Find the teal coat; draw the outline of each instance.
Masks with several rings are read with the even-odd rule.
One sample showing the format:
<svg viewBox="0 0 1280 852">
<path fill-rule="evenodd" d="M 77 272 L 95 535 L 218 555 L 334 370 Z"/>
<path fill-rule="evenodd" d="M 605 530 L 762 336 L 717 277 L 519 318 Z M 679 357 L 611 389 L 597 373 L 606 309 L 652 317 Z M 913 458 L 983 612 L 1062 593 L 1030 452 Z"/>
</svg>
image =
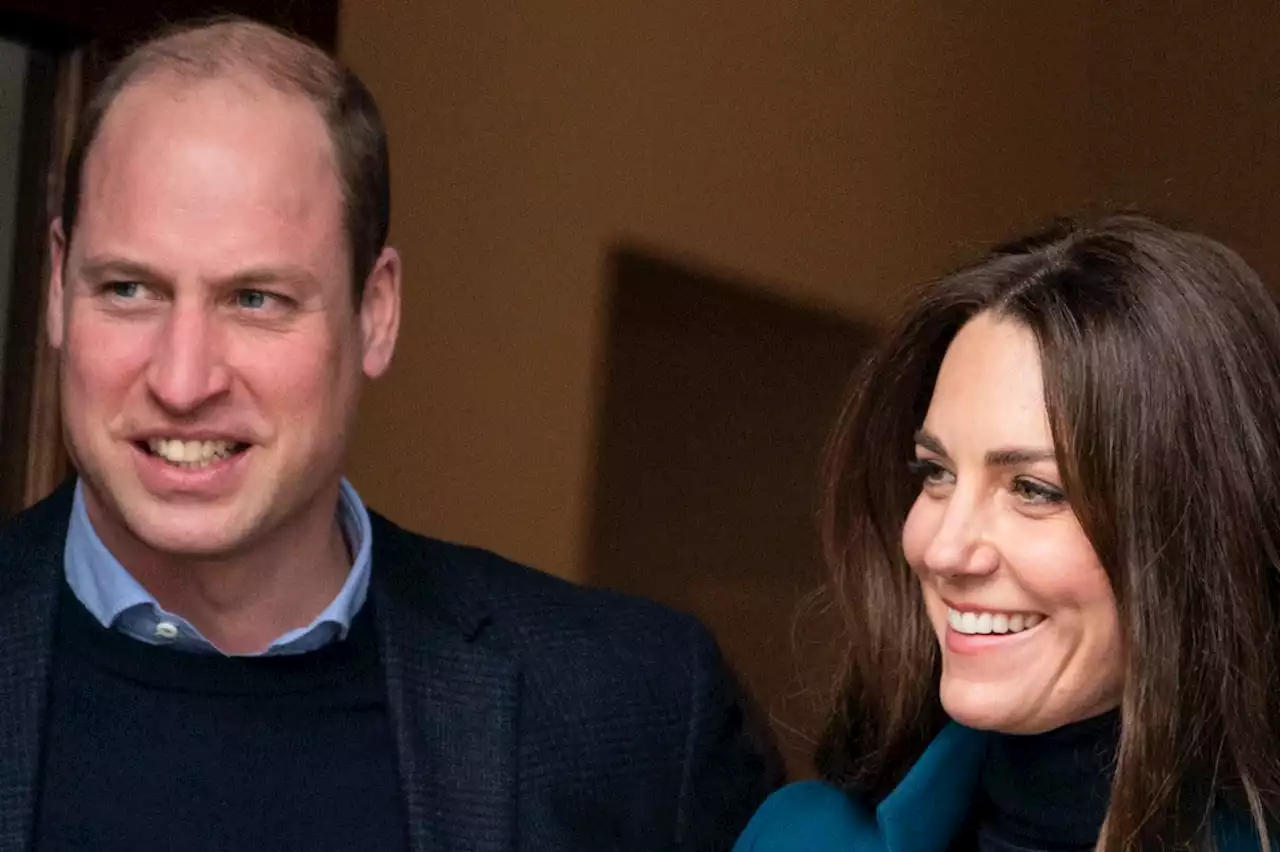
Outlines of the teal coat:
<svg viewBox="0 0 1280 852">
<path fill-rule="evenodd" d="M 860 805 L 837 789 L 822 782 L 810 781 L 792 784 L 773 794 L 753 817 L 734 848 L 734 852 L 944 852 L 964 824 L 980 774 L 989 735 L 951 722 L 939 733 L 896 788 L 873 810 Z M 1249 820 L 1221 819 L 1215 829 L 1219 852 L 1258 852 L 1259 842 Z"/>
</svg>

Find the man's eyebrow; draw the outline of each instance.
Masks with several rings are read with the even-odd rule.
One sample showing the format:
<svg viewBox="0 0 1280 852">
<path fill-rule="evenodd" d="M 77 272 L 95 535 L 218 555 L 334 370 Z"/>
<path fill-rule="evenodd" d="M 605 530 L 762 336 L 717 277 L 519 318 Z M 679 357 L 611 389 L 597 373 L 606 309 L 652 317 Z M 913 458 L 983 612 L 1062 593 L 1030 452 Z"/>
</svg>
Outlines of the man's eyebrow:
<svg viewBox="0 0 1280 852">
<path fill-rule="evenodd" d="M 81 265 L 80 272 L 81 277 L 99 281 L 111 279 L 128 279 L 155 280 L 162 277 L 157 271 L 145 264 L 112 255 L 105 255 L 87 258 Z"/>
<path fill-rule="evenodd" d="M 166 276 L 147 264 L 112 255 L 104 255 L 87 259 L 81 265 L 81 276 L 94 281 L 124 280 L 161 281 Z M 294 283 L 312 286 L 317 278 L 308 270 L 301 266 L 285 264 L 257 266 L 238 271 L 227 277 L 214 282 L 216 286 L 225 286 L 247 288 L 275 283 Z"/>
<path fill-rule="evenodd" d="M 311 285 L 317 282 L 316 276 L 303 266 L 287 265 L 250 267 L 219 281 L 223 284 L 236 287 L 250 287 L 276 283 L 292 283 L 306 285 Z"/>
</svg>

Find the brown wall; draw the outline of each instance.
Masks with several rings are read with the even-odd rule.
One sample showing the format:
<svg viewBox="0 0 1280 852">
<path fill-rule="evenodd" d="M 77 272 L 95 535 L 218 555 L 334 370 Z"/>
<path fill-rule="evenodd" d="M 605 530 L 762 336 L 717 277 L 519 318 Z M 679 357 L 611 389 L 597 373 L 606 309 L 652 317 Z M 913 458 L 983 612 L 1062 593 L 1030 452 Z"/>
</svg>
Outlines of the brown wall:
<svg viewBox="0 0 1280 852">
<path fill-rule="evenodd" d="M 825 710 L 821 699 L 830 683 L 838 645 L 831 618 L 817 618 L 821 606 L 803 606 L 824 575 L 813 519 L 820 455 L 850 375 L 872 341 L 868 327 L 761 293 L 761 282 L 723 279 L 684 264 L 673 264 L 645 249 L 618 252 L 610 293 L 595 481 L 590 503 L 592 521 L 585 581 L 631 592 L 694 613 L 714 632 L 728 659 L 773 725 L 776 738 L 793 777 L 808 774 L 812 735 Z"/>
<path fill-rule="evenodd" d="M 1280 289 L 1280 67 L 1280 4 L 1268 0 L 1239 0 L 1229 3 L 1195 0 L 1175 4 L 1099 3 L 1091 78 L 1095 101 L 1091 131 L 1097 182 L 1116 203 L 1135 203 L 1206 231 L 1236 247 L 1276 290 Z"/>
<path fill-rule="evenodd" d="M 673 0 L 620 0 L 606 4 L 436 4 L 364 0 L 344 4 L 340 50 L 383 101 L 392 135 L 396 202 L 394 233 L 408 268 L 404 337 L 392 374 L 371 391 L 353 459 L 353 478 L 369 499 L 401 522 L 448 537 L 477 542 L 568 577 L 583 576 L 595 449 L 608 248 L 620 239 L 636 240 L 771 284 L 785 295 L 871 321 L 881 316 L 901 285 L 935 272 L 979 243 L 1091 197 L 1089 26 L 1066 4 L 977 3 L 783 4 L 765 0 L 706 5 Z"/>
<path fill-rule="evenodd" d="M 818 572 L 808 487 L 827 406 L 866 330 L 883 320 L 903 285 L 937 273 L 979 246 L 1057 213 L 1137 205 L 1207 230 L 1240 248 L 1265 276 L 1280 282 L 1280 250 L 1272 201 L 1280 190 L 1280 5 L 1271 0 L 1166 4 L 959 2 L 697 4 L 679 0 L 615 0 L 606 4 L 444 4 L 348 0 L 341 21 L 340 50 L 382 100 L 393 137 L 394 233 L 408 269 L 404 332 L 393 373 L 371 390 L 352 460 L 352 476 L 369 501 L 413 528 L 484 545 L 564 576 L 636 591 L 696 612 L 711 626 L 773 720 L 794 775 L 804 774 L 819 698 L 824 624 L 799 654 L 790 649 L 791 613 Z M 645 245 L 630 288 L 614 250 Z"/>
</svg>

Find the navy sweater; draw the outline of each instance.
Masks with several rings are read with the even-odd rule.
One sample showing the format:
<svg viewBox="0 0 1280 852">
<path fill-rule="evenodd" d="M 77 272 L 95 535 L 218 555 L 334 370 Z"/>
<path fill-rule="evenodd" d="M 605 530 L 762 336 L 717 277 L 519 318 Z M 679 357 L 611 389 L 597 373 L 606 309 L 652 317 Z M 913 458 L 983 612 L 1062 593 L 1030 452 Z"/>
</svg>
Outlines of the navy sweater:
<svg viewBox="0 0 1280 852">
<path fill-rule="evenodd" d="M 35 846 L 41 852 L 93 849 L 97 852 L 181 849 L 185 852 L 267 850 L 312 852 L 407 849 L 406 817 L 370 604 L 359 613 L 346 640 L 308 654 L 263 658 L 227 658 L 150 646 L 101 627 L 64 584 L 59 610 Z"/>
</svg>

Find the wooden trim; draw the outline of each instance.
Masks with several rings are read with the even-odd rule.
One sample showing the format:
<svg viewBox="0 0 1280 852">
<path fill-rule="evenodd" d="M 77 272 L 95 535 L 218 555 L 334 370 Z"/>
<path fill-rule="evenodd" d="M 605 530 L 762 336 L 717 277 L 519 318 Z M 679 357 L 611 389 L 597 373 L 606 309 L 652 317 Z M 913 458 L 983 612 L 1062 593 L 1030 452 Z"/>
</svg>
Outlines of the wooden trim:
<svg viewBox="0 0 1280 852">
<path fill-rule="evenodd" d="M 61 431 L 58 354 L 49 346 L 44 319 L 49 292 L 50 256 L 48 250 L 41 252 L 39 285 L 38 316 L 28 426 L 28 433 L 23 500 L 25 505 L 30 505 L 50 493 L 66 477 L 69 467 Z M 63 164 L 67 161 L 84 95 L 85 48 L 79 48 L 64 55 L 58 65 L 53 105 L 49 165 L 46 174 L 43 216 L 36 222 L 49 222 L 60 206 L 64 180 Z"/>
<path fill-rule="evenodd" d="M 17 195 L 13 274 L 9 307 L 3 318 L 7 325 L 3 391 L 0 415 L 0 517 L 29 505 L 33 497 L 43 496 L 65 468 L 57 411 L 56 364 L 44 338 L 43 313 L 47 276 L 47 228 L 50 212 L 58 207 L 48 178 L 60 172 L 68 129 L 78 108 L 80 61 L 72 51 L 56 57 L 38 49 L 32 49 L 23 108 Z M 61 187 L 60 174 L 53 181 Z"/>
</svg>

